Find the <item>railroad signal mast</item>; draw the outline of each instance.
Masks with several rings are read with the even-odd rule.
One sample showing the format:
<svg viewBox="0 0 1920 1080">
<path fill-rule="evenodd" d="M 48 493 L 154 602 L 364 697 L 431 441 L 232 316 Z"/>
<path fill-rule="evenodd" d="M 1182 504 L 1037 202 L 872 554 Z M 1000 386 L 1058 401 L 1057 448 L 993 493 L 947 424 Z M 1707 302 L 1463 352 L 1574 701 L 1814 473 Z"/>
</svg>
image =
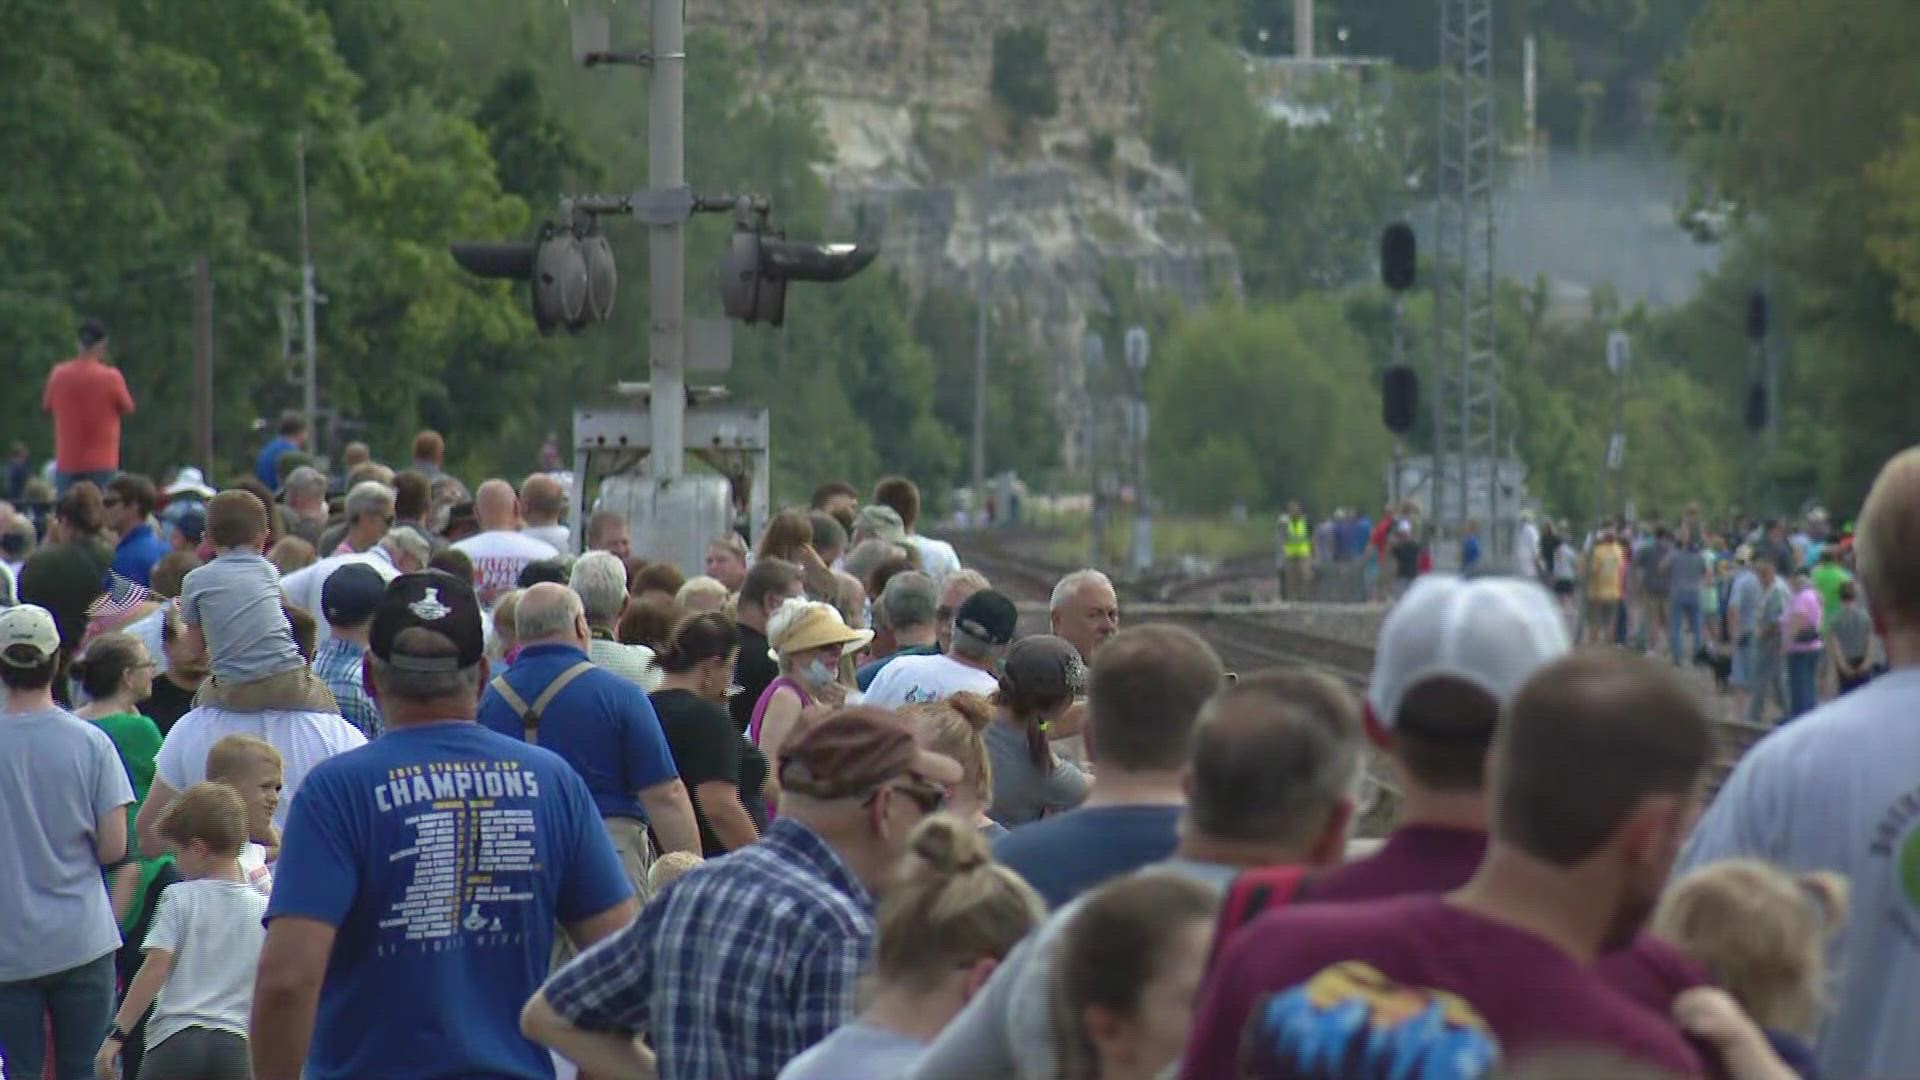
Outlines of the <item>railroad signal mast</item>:
<svg viewBox="0 0 1920 1080">
<path fill-rule="evenodd" d="M 629 194 L 563 196 L 558 219 L 545 222 L 529 242 L 453 244 L 450 253 L 464 269 L 481 276 L 528 281 L 533 314 L 542 333 L 578 332 L 611 316 L 618 279 L 614 252 L 599 228 L 601 216 L 634 216 L 649 228 L 649 384 L 622 384 L 621 394 L 647 399 L 645 419 L 622 409 L 576 409 L 572 537 L 579 543 L 590 470 L 597 457 L 644 455 L 648 466 L 643 486 L 622 501 L 633 523 L 635 551 L 696 568 L 714 531 L 705 517 L 686 513 L 685 489 L 700 478 L 685 478 L 685 453 L 722 454 L 754 475 L 729 477 L 748 486 L 751 519 L 765 521 L 766 412 L 721 404 L 724 393 L 691 394 L 686 382 L 691 344 L 715 355 L 693 357 L 704 370 L 724 371 L 730 362 L 731 336 L 725 324 L 688 323 L 685 308 L 685 225 L 695 213 L 734 213 L 736 229 L 721 260 L 718 287 L 726 316 L 748 324 L 782 325 L 788 281 L 844 281 L 873 262 L 878 248 L 863 244 L 813 244 L 790 241 L 771 225 L 768 200 L 754 195 L 695 195 L 684 177 L 685 0 L 651 0 L 649 50 L 612 50 L 607 12 L 577 8 L 571 10 L 573 58 L 584 66 L 627 65 L 650 69 L 648 186 Z M 688 414 L 713 413 L 700 423 L 688 424 Z M 689 442 L 690 430 L 703 441 Z"/>
</svg>

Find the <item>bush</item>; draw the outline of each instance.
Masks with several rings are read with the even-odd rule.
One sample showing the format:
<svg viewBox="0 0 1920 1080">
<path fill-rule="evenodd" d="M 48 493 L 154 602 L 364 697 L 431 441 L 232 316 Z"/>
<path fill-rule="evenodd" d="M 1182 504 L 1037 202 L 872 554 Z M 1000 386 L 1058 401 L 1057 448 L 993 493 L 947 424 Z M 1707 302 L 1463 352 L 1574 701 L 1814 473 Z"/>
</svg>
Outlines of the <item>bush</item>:
<svg viewBox="0 0 1920 1080">
<path fill-rule="evenodd" d="M 1046 31 L 1042 26 L 1026 26 L 1002 30 L 994 34 L 990 88 L 993 98 L 1007 108 L 1019 127 L 1032 120 L 1052 118 L 1058 114 L 1060 103 L 1056 74 L 1050 59 Z"/>
</svg>

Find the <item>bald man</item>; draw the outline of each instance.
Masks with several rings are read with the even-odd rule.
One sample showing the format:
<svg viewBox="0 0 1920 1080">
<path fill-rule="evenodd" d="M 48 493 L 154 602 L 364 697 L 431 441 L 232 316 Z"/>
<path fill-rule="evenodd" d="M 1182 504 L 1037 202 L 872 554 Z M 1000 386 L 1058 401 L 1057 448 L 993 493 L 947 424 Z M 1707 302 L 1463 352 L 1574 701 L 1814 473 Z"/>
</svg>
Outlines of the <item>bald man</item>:
<svg viewBox="0 0 1920 1080">
<path fill-rule="evenodd" d="M 535 473 L 524 479 L 519 496 L 519 510 L 523 521 L 520 532 L 545 542 L 563 553 L 572 549 L 569 527 L 560 522 L 566 506 L 567 492 L 561 483 L 549 473 Z"/>
<path fill-rule="evenodd" d="M 591 633 L 580 597 L 564 584 L 545 582 L 530 586 L 518 599 L 514 623 L 521 650 L 509 671 L 492 680 L 479 706 L 478 722 L 502 734 L 535 742 L 563 758 L 584 778 L 639 896 L 647 896 L 645 873 L 652 860 L 646 832 L 650 824 L 664 851 L 701 852 L 696 819 L 660 724 L 646 693 L 630 681 L 589 661 Z"/>
<path fill-rule="evenodd" d="M 1920 726 L 1913 723 L 1916 700 L 1920 700 L 1920 448 L 1909 448 L 1888 461 L 1876 480 L 1860 514 L 1854 540 L 1859 578 L 1874 630 L 1885 646 L 1887 673 L 1778 729 L 1744 756 L 1700 823 L 1682 860 L 1686 870 L 1735 856 L 1763 859 L 1800 870 L 1836 870 L 1851 882 L 1854 911 L 1839 938 L 1838 978 L 1818 1051 L 1820 1072 L 1833 1076 L 1907 1076 L 1920 1067 L 1920 1026 L 1911 1023 L 1911 1004 L 1920 990 L 1920 805 L 1914 763 L 1920 760 Z"/>
<path fill-rule="evenodd" d="M 560 552 L 553 545 L 519 531 L 520 521 L 518 501 L 511 485 L 503 480 L 495 478 L 484 481 L 475 492 L 475 512 L 482 531 L 451 546 L 466 553 L 473 564 L 480 601 L 490 609 L 499 596 L 515 587 L 522 571 L 529 563 L 556 558 Z"/>
</svg>

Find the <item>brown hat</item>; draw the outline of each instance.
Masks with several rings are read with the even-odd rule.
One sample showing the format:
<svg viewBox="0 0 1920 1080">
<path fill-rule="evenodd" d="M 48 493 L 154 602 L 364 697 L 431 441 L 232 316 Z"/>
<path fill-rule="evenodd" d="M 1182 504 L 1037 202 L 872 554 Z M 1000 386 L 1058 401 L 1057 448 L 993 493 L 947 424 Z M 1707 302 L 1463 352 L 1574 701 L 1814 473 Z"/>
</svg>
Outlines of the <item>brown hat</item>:
<svg viewBox="0 0 1920 1080">
<path fill-rule="evenodd" d="M 778 773 L 783 790 L 823 800 L 863 796 L 896 779 L 916 774 L 943 783 L 957 782 L 959 770 L 954 761 L 920 750 L 912 733 L 890 710 L 859 706 L 840 709 L 798 734 L 781 749 Z"/>
<path fill-rule="evenodd" d="M 1062 638 L 1051 635 L 1034 635 L 1015 641 L 1005 656 L 1001 681 L 1004 689 L 1029 701 L 1051 701 L 1082 696 L 1086 690 L 1087 668 L 1074 645 Z"/>
</svg>

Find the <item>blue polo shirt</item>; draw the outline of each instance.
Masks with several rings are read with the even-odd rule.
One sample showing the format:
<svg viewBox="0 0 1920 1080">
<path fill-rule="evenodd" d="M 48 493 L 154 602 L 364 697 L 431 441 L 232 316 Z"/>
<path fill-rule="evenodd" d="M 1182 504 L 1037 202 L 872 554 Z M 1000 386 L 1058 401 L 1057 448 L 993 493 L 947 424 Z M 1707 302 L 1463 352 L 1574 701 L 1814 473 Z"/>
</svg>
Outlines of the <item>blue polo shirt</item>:
<svg viewBox="0 0 1920 1080">
<path fill-rule="evenodd" d="M 282 453 L 299 450 L 298 445 L 291 440 L 284 437 L 276 437 L 263 447 L 256 459 L 255 468 L 255 475 L 270 491 L 278 489 L 277 462 Z"/>
<path fill-rule="evenodd" d="M 635 793 L 676 778 L 678 774 L 659 720 L 645 692 L 638 685 L 597 666 L 569 683 L 545 709 L 538 730 L 537 744 L 566 760 L 584 780 L 602 817 L 647 818 Z M 588 656 L 569 644 L 540 644 L 523 648 L 504 677 L 509 685 L 529 706 L 558 675 Z M 524 738 L 524 724 L 518 712 L 490 685 L 480 705 L 478 721 L 489 729 L 516 739 Z"/>
<path fill-rule="evenodd" d="M 149 586 L 152 567 L 170 551 L 169 544 L 157 535 L 148 523 L 142 522 L 129 532 L 118 542 L 112 565 L 113 572 L 144 586 Z"/>
</svg>

